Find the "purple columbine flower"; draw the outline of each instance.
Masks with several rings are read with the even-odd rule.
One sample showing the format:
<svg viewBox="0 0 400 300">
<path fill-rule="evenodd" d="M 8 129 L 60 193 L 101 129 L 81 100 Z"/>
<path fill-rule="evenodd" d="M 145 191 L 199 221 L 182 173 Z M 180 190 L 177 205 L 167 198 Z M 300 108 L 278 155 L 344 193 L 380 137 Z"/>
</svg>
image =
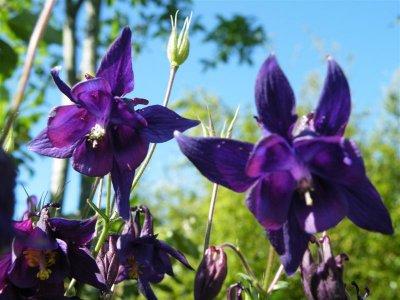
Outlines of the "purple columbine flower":
<svg viewBox="0 0 400 300">
<path fill-rule="evenodd" d="M 327 299 L 327 300 L 342 299 L 348 299 L 343 281 L 343 269 L 344 261 L 348 261 L 348 256 L 345 254 L 340 254 L 334 257 L 331 248 L 329 236 L 324 236 L 321 241 L 321 244 L 318 253 L 318 262 L 315 262 L 309 249 L 307 249 L 303 257 L 303 260 L 300 266 L 303 286 L 306 297 L 310 300 Z"/>
<path fill-rule="evenodd" d="M 209 246 L 206 250 L 197 271 L 194 284 L 194 300 L 211 300 L 216 298 L 220 291 L 227 275 L 227 257 L 225 252 L 223 248 L 218 246 Z"/>
<path fill-rule="evenodd" d="M 333 59 L 328 58 L 328 72 L 316 111 L 297 121 L 294 95 L 289 83 L 274 56 L 270 56 L 261 67 L 256 81 L 255 96 L 258 115 L 257 119 L 263 131 L 262 139 L 255 145 L 244 142 L 220 138 L 190 138 L 178 133 L 176 137 L 182 151 L 206 178 L 237 192 L 243 192 L 252 187 L 245 204 L 266 230 L 270 241 L 279 255 L 287 273 L 292 274 L 297 270 L 308 244 L 311 234 L 326 230 L 336 225 L 346 216 L 361 228 L 386 234 L 393 234 L 393 229 L 389 214 L 382 201 L 380 195 L 367 177 L 362 157 L 354 142 L 342 137 L 350 114 L 351 104 L 349 86 L 341 68 Z"/>
<path fill-rule="evenodd" d="M 88 76 L 88 80 L 81 82 L 70 88 L 59 78 L 59 68 L 53 69 L 51 73 L 57 86 L 73 103 L 69 105 L 56 107 L 50 114 L 46 129 L 39 134 L 29 145 L 29 149 L 43 155 L 60 158 L 72 158 L 73 168 L 84 175 L 101 177 L 111 172 L 112 181 L 116 195 L 119 213 L 125 219 L 129 219 L 129 196 L 135 170 L 143 161 L 148 151 L 149 143 L 162 143 L 172 139 L 174 130 L 183 131 L 197 125 L 198 121 L 183 118 L 171 110 L 160 105 L 148 106 L 142 109 L 136 110 L 135 106 L 139 104 L 148 104 L 148 100 L 137 98 L 132 100 L 123 97 L 134 89 L 134 76 L 132 67 L 131 48 L 131 30 L 127 27 L 122 30 L 121 36 L 116 39 L 103 58 L 95 77 Z"/>
<path fill-rule="evenodd" d="M 9 245 L 13 235 L 12 222 L 12 218 L 14 211 L 14 207 L 15 201 L 14 192 L 16 176 L 16 170 L 11 158 L 0 148 L 0 175 L 1 173 L 0 182 L 0 208 L 1 206 L 0 215 L 0 250 L 4 247 Z"/>
<path fill-rule="evenodd" d="M 116 281 L 118 283 L 124 280 L 133 279 L 137 280 L 138 284 L 139 290 L 148 300 L 153 300 L 157 298 L 151 288 L 150 283 L 157 283 L 161 282 L 165 274 L 172 276 L 174 275 L 170 259 L 171 256 L 176 259 L 189 269 L 192 269 L 184 255 L 179 251 L 174 249 L 163 241 L 157 239 L 157 235 L 153 233 L 153 223 L 152 216 L 147 207 L 143 206 L 136 210 L 134 220 L 131 215 L 130 222 L 127 222 L 121 235 L 117 243 L 118 255 L 121 265 L 120 272 Z M 140 224 L 140 213 L 144 213 L 143 228 Z"/>
<path fill-rule="evenodd" d="M 34 292 L 34 294 L 58 294 L 60 289 L 64 290 L 63 282 L 66 277 L 71 277 L 83 283 L 89 284 L 101 290 L 107 290 L 95 261 L 91 255 L 87 246 L 93 238 L 96 220 L 94 218 L 87 220 L 79 221 L 56 218 L 49 218 L 48 207 L 44 207 L 41 211 L 39 219 L 35 224 L 29 219 L 14 223 L 16 234 L 12 246 L 11 261 L 4 260 L 7 271 L 6 279 L 11 285 L 22 291 Z"/>
<path fill-rule="evenodd" d="M 117 243 L 118 235 L 110 235 L 108 238 L 108 242 L 104 243 L 101 249 L 96 258 L 96 262 L 99 268 L 100 272 L 104 278 L 108 290 L 111 290 L 112 285 L 114 284 L 117 278 L 119 270 L 119 265 L 120 267 L 117 251 Z"/>
</svg>

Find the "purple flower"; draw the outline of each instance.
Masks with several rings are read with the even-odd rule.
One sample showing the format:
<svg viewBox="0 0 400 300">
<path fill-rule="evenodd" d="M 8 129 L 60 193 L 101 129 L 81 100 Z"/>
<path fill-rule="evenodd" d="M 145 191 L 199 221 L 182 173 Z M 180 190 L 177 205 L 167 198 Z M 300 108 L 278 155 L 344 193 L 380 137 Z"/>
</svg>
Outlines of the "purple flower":
<svg viewBox="0 0 400 300">
<path fill-rule="evenodd" d="M 243 192 L 251 188 L 246 203 L 249 209 L 267 232 L 270 241 L 279 255 L 287 273 L 292 275 L 298 267 L 308 244 L 311 234 L 326 230 L 336 225 L 346 216 L 361 228 L 386 234 L 394 233 L 391 220 L 378 192 L 367 177 L 361 155 L 354 142 L 342 137 L 350 114 L 350 93 L 348 84 L 342 70 L 334 60 L 328 59 L 328 72 L 320 99 L 316 111 L 297 121 L 294 95 L 289 83 L 273 55 L 264 62 L 259 72 L 255 89 L 256 106 L 258 114 L 257 119 L 263 131 L 263 136 L 256 145 L 228 139 L 216 138 L 190 138 L 178 133 L 176 137 L 182 151 L 206 178 L 237 192 Z"/>
<path fill-rule="evenodd" d="M 164 242 L 157 239 L 153 232 L 153 223 L 152 216 L 147 207 L 142 206 L 136 211 L 134 220 L 131 215 L 130 221 L 126 224 L 122 233 L 117 243 L 118 255 L 121 266 L 120 271 L 116 283 L 129 279 L 135 279 L 138 283 L 139 291 L 149 300 L 157 299 L 151 288 L 150 283 L 158 283 L 163 280 L 165 273 L 173 277 L 173 271 L 170 259 L 172 257 L 178 260 L 187 268 L 192 269 L 185 257 L 180 251 L 176 250 Z M 140 213 L 144 213 L 143 228 L 140 222 Z"/>
<path fill-rule="evenodd" d="M 244 290 L 243 286 L 239 283 L 235 283 L 230 286 L 227 291 L 227 300 L 243 300 L 244 298 Z"/>
<path fill-rule="evenodd" d="M 0 180 L 0 204 L 1 208 L 0 213 L 0 250 L 5 246 L 9 245 L 13 235 L 12 222 L 12 218 L 14 211 L 14 206 L 15 202 L 14 191 L 16 176 L 16 170 L 11 158 L 0 148 L 0 171 L 1 175 Z"/>
<path fill-rule="evenodd" d="M 345 289 L 345 285 L 343 282 L 343 262 L 349 259 L 346 254 L 341 254 L 334 257 L 331 250 L 330 241 L 328 236 L 324 236 L 322 239 L 318 257 L 319 257 L 319 262 L 315 263 L 309 249 L 305 252 L 301 266 L 300 265 L 303 287 L 308 300 L 327 299 L 348 299 Z"/>
<path fill-rule="evenodd" d="M 96 262 L 103 277 L 104 277 L 107 288 L 110 290 L 116 279 L 118 275 L 119 267 L 119 261 L 117 253 L 117 247 L 116 243 L 117 243 L 118 236 L 114 235 L 110 235 L 107 242 L 103 245 L 97 257 L 96 258 Z"/>
<path fill-rule="evenodd" d="M 144 159 L 148 151 L 149 143 L 161 143 L 172 139 L 174 130 L 182 131 L 197 125 L 197 121 L 186 119 L 165 107 L 159 105 L 155 105 L 136 110 L 135 106 L 139 104 L 147 104 L 148 100 L 137 98 L 132 100 L 123 97 L 134 89 L 134 78 L 131 60 L 131 30 L 127 27 L 122 30 L 121 36 L 116 39 L 103 58 L 95 78 L 88 76 L 88 80 L 81 82 L 70 88 L 59 78 L 59 68 L 54 68 L 51 73 L 57 86 L 73 103 L 69 105 L 56 107 L 50 114 L 46 129 L 39 134 L 29 145 L 29 149 L 43 155 L 60 158 L 72 158 L 72 163 L 75 170 L 88 176 L 103 176 L 111 172 L 112 181 L 116 195 L 119 213 L 125 219 L 129 219 L 129 196 L 135 170 Z"/>
<path fill-rule="evenodd" d="M 211 300 L 216 298 L 221 289 L 225 279 L 227 275 L 227 257 L 222 247 L 209 246 L 205 252 L 202 260 L 198 268 L 195 279 L 194 288 L 194 300 Z"/>
<path fill-rule="evenodd" d="M 96 220 L 92 219 L 80 221 L 62 219 L 60 218 L 50 218 L 47 206 L 41 210 L 39 219 L 35 224 L 29 219 L 14 223 L 16 235 L 12 244 L 12 252 L 11 261 L 7 267 L 7 281 L 11 284 L 19 289 L 29 291 L 35 291 L 35 293 L 58 293 L 57 290 L 64 289 L 63 282 L 66 277 L 71 277 L 83 283 L 87 283 L 101 290 L 105 290 L 104 280 L 101 276 L 97 266 L 87 246 L 93 237 Z"/>
</svg>

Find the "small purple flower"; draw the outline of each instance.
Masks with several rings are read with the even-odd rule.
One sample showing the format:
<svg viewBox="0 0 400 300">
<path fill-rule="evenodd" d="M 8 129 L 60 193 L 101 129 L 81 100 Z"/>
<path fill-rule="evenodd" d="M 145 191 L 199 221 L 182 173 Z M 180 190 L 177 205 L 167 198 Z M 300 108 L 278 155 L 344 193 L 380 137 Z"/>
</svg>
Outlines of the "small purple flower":
<svg viewBox="0 0 400 300">
<path fill-rule="evenodd" d="M 163 241 L 157 239 L 157 235 L 154 235 L 153 228 L 153 222 L 151 214 L 147 207 L 142 206 L 136 210 L 134 220 L 131 215 L 130 221 L 126 224 L 122 233 L 117 243 L 118 255 L 121 265 L 120 272 L 116 281 L 118 283 L 124 280 L 133 279 L 137 280 L 138 284 L 139 290 L 147 299 L 152 300 L 157 299 L 151 288 L 150 283 L 159 283 L 163 279 L 165 274 L 172 276 L 174 275 L 170 259 L 171 256 L 176 259 L 186 267 L 192 269 L 185 257 L 180 251 L 174 249 Z M 140 222 L 140 213 L 144 213 L 143 228 Z"/>
<path fill-rule="evenodd" d="M 195 279 L 194 286 L 194 300 L 211 300 L 216 298 L 221 289 L 225 279 L 227 275 L 227 257 L 222 247 L 210 246 L 205 252 L 202 260 L 198 268 Z"/>
<path fill-rule="evenodd" d="M 60 218 L 50 218 L 47 206 L 41 210 L 39 219 L 35 224 L 29 219 L 14 223 L 16 235 L 12 244 L 11 262 L 7 268 L 7 280 L 11 285 L 23 290 L 30 291 L 35 291 L 35 293 L 49 293 L 52 291 L 58 293 L 54 290 L 64 289 L 63 282 L 66 277 L 71 277 L 83 283 L 89 284 L 101 290 L 106 290 L 104 281 L 92 256 L 87 246 L 93 237 L 96 220 L 92 219 L 80 221 L 62 219 Z"/>
<path fill-rule="evenodd" d="M 110 235 L 107 242 L 103 245 L 97 257 L 96 258 L 96 262 L 103 277 L 104 277 L 107 288 L 110 290 L 112 286 L 115 282 L 118 275 L 119 267 L 119 261 L 117 251 L 117 242 L 118 236 L 114 235 Z"/>
<path fill-rule="evenodd" d="M 312 300 L 325 299 L 329 300 L 338 299 L 348 299 L 345 289 L 345 285 L 343 282 L 343 262 L 349 259 L 346 254 L 341 254 L 334 257 L 332 253 L 329 237 L 324 235 L 321 242 L 321 245 L 319 249 L 319 262 L 314 262 L 313 258 L 309 249 L 307 249 L 304 255 L 302 263 L 300 266 L 303 286 L 307 299 Z"/>
<path fill-rule="evenodd" d="M 0 148 L 0 175 L 1 173 L 0 182 L 0 204 L 1 208 L 0 213 L 0 250 L 4 247 L 9 245 L 13 235 L 12 222 L 12 217 L 14 213 L 14 207 L 15 201 L 14 192 L 16 176 L 16 170 L 11 158 Z"/>
<path fill-rule="evenodd" d="M 134 76 L 132 68 L 131 47 L 131 30 L 127 27 L 122 30 L 121 36 L 116 39 L 103 58 L 95 77 L 87 76 L 88 80 L 81 82 L 70 88 L 59 78 L 59 68 L 54 68 L 51 73 L 57 86 L 74 104 L 56 107 L 50 114 L 46 129 L 39 134 L 29 145 L 29 149 L 43 155 L 60 158 L 72 158 L 72 163 L 75 170 L 85 175 L 101 177 L 111 172 L 112 181 L 116 195 L 119 213 L 125 219 L 129 219 L 129 196 L 135 170 L 143 161 L 148 151 L 149 143 L 162 143 L 172 139 L 174 130 L 184 131 L 198 124 L 196 121 L 183 118 L 171 110 L 160 105 L 149 106 L 135 111 L 135 106 L 139 104 L 148 104 L 148 100 L 137 98 L 132 100 L 123 97 L 134 89 Z"/>
<path fill-rule="evenodd" d="M 227 291 L 227 300 L 243 300 L 244 298 L 244 290 L 243 286 L 239 283 L 235 283 L 230 286 Z"/>
<path fill-rule="evenodd" d="M 256 105 L 258 114 L 257 119 L 263 131 L 263 137 L 256 145 L 234 140 L 219 138 L 190 138 L 178 133 L 176 137 L 182 151 L 206 178 L 237 192 L 243 192 L 251 188 L 246 203 L 249 209 L 267 232 L 270 241 L 279 255 L 287 273 L 291 274 L 296 271 L 306 250 L 311 234 L 326 230 L 336 225 L 346 216 L 361 228 L 386 234 L 393 234 L 393 228 L 389 214 L 382 201 L 380 195 L 367 177 L 362 157 L 354 142 L 342 137 L 350 114 L 350 92 L 346 78 L 338 64 L 332 58 L 328 59 L 328 72 L 320 99 L 316 111 L 307 115 L 296 123 L 295 104 L 294 94 L 286 77 L 277 62 L 274 56 L 270 56 L 261 67 L 257 78 L 255 90 Z"/>
</svg>

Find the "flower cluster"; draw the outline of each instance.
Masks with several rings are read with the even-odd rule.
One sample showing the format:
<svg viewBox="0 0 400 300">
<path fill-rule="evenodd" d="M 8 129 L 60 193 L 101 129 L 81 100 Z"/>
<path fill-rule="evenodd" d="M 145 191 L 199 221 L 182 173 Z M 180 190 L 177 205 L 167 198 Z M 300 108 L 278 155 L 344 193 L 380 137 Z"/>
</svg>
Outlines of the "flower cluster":
<svg viewBox="0 0 400 300">
<path fill-rule="evenodd" d="M 176 137 L 181 150 L 206 178 L 237 192 L 243 192 L 250 189 L 246 202 L 247 206 L 261 225 L 265 228 L 270 241 L 280 256 L 287 273 L 292 274 L 297 270 L 312 234 L 323 231 L 335 226 L 346 216 L 361 228 L 386 234 L 394 233 L 390 217 L 378 193 L 367 177 L 361 154 L 354 142 L 343 137 L 350 114 L 351 107 L 349 86 L 341 68 L 332 58 L 328 58 L 328 72 L 318 106 L 315 111 L 298 120 L 295 110 L 294 94 L 287 79 L 274 56 L 270 56 L 261 67 L 256 81 L 255 96 L 258 115 L 256 118 L 262 130 L 262 137 L 256 145 L 239 141 L 221 138 L 191 138 L 176 132 Z"/>
</svg>

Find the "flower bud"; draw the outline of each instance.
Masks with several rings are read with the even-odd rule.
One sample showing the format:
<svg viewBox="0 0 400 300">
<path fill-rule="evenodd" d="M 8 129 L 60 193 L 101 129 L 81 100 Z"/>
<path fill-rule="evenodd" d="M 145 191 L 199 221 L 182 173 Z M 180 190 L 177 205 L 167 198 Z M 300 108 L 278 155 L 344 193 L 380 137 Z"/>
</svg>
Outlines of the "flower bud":
<svg viewBox="0 0 400 300">
<path fill-rule="evenodd" d="M 234 283 L 236 284 L 232 284 L 227 290 L 227 300 L 242 300 L 244 299 L 243 294 L 244 289 L 242 285 L 239 283 Z"/>
<path fill-rule="evenodd" d="M 331 250 L 330 241 L 328 236 L 324 236 L 321 241 L 321 245 L 319 249 L 319 262 L 315 263 L 309 249 L 305 252 L 301 266 L 301 273 L 304 292 L 309 300 L 325 299 L 329 300 L 334 299 L 348 299 L 345 290 L 345 286 L 343 282 L 343 262 L 349 259 L 346 254 L 341 254 L 335 257 L 333 255 Z"/>
<path fill-rule="evenodd" d="M 221 290 L 222 286 L 227 274 L 227 257 L 222 247 L 210 246 L 206 251 L 196 273 L 194 288 L 194 296 L 195 300 L 210 300 L 215 298 Z"/>
<path fill-rule="evenodd" d="M 189 29 L 192 15 L 191 15 L 185 19 L 183 26 L 178 37 L 177 30 L 177 22 L 178 10 L 173 18 L 171 15 L 171 32 L 168 43 L 167 48 L 167 56 L 169 60 L 172 67 L 177 67 L 184 63 L 187 58 L 189 54 L 190 43 L 189 40 Z"/>
<path fill-rule="evenodd" d="M 99 268 L 100 272 L 104 279 L 107 287 L 110 290 L 116 279 L 118 274 L 119 266 L 119 260 L 118 260 L 116 244 L 117 242 L 118 236 L 114 235 L 110 235 L 108 238 L 108 242 L 104 243 L 101 249 L 96 258 L 96 262 Z"/>
</svg>

